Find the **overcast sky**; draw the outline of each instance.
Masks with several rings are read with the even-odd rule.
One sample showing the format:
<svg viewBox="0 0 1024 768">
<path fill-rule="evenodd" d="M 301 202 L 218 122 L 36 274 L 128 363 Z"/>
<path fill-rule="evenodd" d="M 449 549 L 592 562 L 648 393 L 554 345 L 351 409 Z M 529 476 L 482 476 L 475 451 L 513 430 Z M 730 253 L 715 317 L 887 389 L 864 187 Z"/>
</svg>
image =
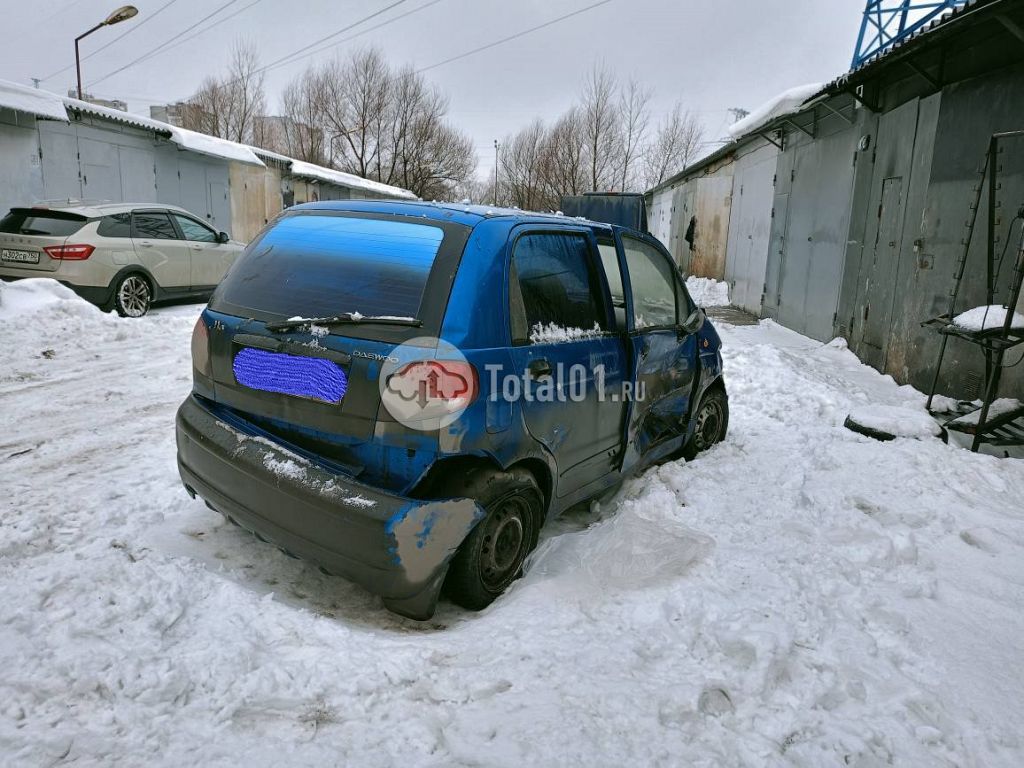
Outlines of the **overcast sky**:
<svg viewBox="0 0 1024 768">
<path fill-rule="evenodd" d="M 428 70 L 425 75 L 450 95 L 450 119 L 475 139 L 481 174 L 493 168 L 493 140 L 515 131 L 535 116 L 552 118 L 574 101 L 587 71 L 600 60 L 621 79 L 637 77 L 654 90 L 653 112 L 659 117 L 678 99 L 701 117 L 709 139 L 721 139 L 730 120 L 729 107 L 753 108 L 780 91 L 804 83 L 830 80 L 848 69 L 865 0 L 609 0 L 598 7 L 496 47 Z M 97 31 L 82 43 L 83 57 L 127 33 L 82 63 L 86 86 L 160 46 L 226 4 L 222 11 L 180 38 L 184 42 L 109 77 L 89 89 L 99 96 L 123 98 L 132 112 L 148 114 L 149 105 L 187 98 L 206 74 L 223 72 L 232 42 L 240 36 L 256 43 L 266 65 L 396 2 L 386 0 L 134 0 L 140 14 L 131 21 Z M 282 88 L 310 62 L 369 45 L 378 46 L 393 63 L 426 67 L 595 3 L 591 0 L 407 0 L 333 40 L 343 41 L 361 30 L 426 5 L 414 13 L 304 59 L 266 72 L 268 104 L 274 112 Z M 30 85 L 32 77 L 45 78 L 40 86 L 61 93 L 74 85 L 73 39 L 105 17 L 121 0 L 0 0 L 5 35 L 0 50 L 0 78 Z M 233 13 L 238 14 L 214 28 L 209 26 Z"/>
</svg>

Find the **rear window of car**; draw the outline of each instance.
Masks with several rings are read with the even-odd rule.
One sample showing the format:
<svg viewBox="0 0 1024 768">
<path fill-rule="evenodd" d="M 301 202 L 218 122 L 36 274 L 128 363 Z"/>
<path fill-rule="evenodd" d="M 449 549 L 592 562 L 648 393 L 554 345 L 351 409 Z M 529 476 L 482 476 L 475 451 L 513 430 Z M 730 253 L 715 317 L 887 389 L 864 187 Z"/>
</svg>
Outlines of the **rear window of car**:
<svg viewBox="0 0 1024 768">
<path fill-rule="evenodd" d="M 87 218 L 79 215 L 53 211 L 44 211 L 32 209 L 13 209 L 0 220 L 0 233 L 39 236 L 66 237 L 76 232 L 86 223 Z"/>
<path fill-rule="evenodd" d="M 219 287 L 215 299 L 249 311 L 288 318 L 293 316 L 312 317 L 357 313 L 366 316 L 417 317 L 430 273 L 444 237 L 444 230 L 436 226 L 384 218 L 370 218 L 333 215 L 302 214 L 283 217 L 239 258 Z"/>
</svg>

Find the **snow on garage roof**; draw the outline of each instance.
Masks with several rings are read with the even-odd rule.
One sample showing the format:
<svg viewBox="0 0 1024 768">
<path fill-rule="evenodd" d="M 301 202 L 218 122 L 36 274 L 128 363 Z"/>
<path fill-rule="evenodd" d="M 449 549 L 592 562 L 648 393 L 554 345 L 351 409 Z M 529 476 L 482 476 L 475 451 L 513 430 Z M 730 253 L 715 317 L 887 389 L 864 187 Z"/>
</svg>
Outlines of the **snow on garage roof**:
<svg viewBox="0 0 1024 768">
<path fill-rule="evenodd" d="M 804 102 L 818 93 L 825 87 L 823 83 L 811 83 L 786 90 L 761 105 L 747 116 L 728 127 L 727 131 L 732 138 L 737 139 L 746 135 L 774 120 L 779 117 L 799 111 Z"/>
<path fill-rule="evenodd" d="M 291 175 L 309 178 L 351 188 L 358 188 L 392 197 L 416 200 L 417 196 L 408 190 L 367 179 L 352 174 L 315 165 L 297 160 L 291 160 Z"/>
<path fill-rule="evenodd" d="M 264 164 L 248 146 L 228 140 L 182 128 L 149 118 L 71 98 L 63 98 L 68 109 L 93 115 L 118 122 L 155 131 L 169 136 L 172 142 L 185 149 L 198 153 L 255 165 L 264 166 Z"/>
<path fill-rule="evenodd" d="M 24 86 L 4 80 L 0 80 L 0 107 L 3 107 L 35 115 L 44 118 L 68 122 L 68 118 L 62 97 L 50 92 Z"/>
</svg>

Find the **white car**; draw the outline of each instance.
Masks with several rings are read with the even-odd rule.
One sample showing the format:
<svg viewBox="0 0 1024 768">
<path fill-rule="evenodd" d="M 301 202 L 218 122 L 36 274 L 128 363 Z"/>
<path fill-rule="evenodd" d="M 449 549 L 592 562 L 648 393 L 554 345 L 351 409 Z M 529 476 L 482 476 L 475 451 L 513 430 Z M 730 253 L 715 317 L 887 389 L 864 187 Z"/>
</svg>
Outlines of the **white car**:
<svg viewBox="0 0 1024 768">
<path fill-rule="evenodd" d="M 244 247 L 183 209 L 174 206 L 147 204 L 98 204 L 72 203 L 13 208 L 0 222 L 0 278 L 48 277 L 58 280 L 89 301 L 105 309 L 116 309 L 122 316 L 139 317 L 145 314 L 153 302 L 181 298 L 206 298 L 213 291 Z"/>
</svg>

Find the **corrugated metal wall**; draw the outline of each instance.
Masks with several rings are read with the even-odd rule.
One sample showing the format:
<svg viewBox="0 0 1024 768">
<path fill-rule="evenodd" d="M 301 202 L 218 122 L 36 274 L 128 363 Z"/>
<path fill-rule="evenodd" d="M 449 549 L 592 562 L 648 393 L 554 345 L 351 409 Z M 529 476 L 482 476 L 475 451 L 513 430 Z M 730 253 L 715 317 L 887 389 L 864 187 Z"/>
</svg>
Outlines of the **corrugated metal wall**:
<svg viewBox="0 0 1024 768">
<path fill-rule="evenodd" d="M 733 179 L 732 203 L 727 243 L 725 276 L 730 285 L 730 296 L 732 304 L 760 317 L 772 219 L 772 208 L 778 153 L 777 147 L 761 139 L 754 139 L 751 144 L 738 150 Z"/>
<path fill-rule="evenodd" d="M 0 216 L 6 213 L 9 208 L 39 200 L 44 197 L 41 163 L 39 151 L 39 140 L 34 117 L 10 110 L 0 109 Z"/>
<path fill-rule="evenodd" d="M 840 311 L 851 347 L 867 363 L 921 389 L 929 388 L 940 343 L 939 335 L 921 328 L 919 323 L 947 311 L 956 260 L 959 255 L 989 137 L 993 132 L 1024 129 L 1024 66 L 1016 66 L 947 86 L 940 92 L 890 107 L 879 116 L 874 164 L 859 168 L 858 185 L 869 189 L 856 197 L 853 215 L 862 235 L 853 227 Z M 1002 170 L 997 191 L 999 249 L 1006 247 L 1012 218 L 1024 202 L 1024 139 L 1007 143 L 999 161 Z M 983 358 L 977 347 L 952 339 L 939 383 L 939 392 L 966 398 L 976 398 L 984 375 Z M 963 310 L 984 304 L 987 192 L 985 184 L 958 308 Z M 1024 389 L 1024 364 L 1005 369 L 1000 392 L 1020 398 Z M 1020 235 L 1018 223 L 998 280 L 1004 297 Z M 1021 353 L 1010 352 L 1007 363 L 1016 363 Z"/>
<path fill-rule="evenodd" d="M 797 130 L 787 131 L 784 150 L 778 157 L 772 230 L 765 280 L 764 314 L 786 326 L 818 340 L 827 341 L 833 337 L 849 229 L 856 146 L 860 136 L 859 123 L 852 124 L 838 116 L 827 112 L 815 117 L 813 138 Z M 853 115 L 853 110 L 848 108 L 844 114 Z"/>
</svg>

